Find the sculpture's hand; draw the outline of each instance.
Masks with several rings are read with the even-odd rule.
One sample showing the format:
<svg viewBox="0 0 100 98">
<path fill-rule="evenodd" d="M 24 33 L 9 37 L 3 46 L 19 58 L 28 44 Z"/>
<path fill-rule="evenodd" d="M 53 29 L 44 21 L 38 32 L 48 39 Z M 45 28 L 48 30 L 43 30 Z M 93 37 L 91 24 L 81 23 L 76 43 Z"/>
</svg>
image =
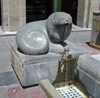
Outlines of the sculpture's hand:
<svg viewBox="0 0 100 98">
<path fill-rule="evenodd" d="M 50 43 L 49 48 L 50 53 L 51 52 L 58 53 L 64 53 L 64 51 L 65 51 L 63 46 L 59 44 L 56 44 Z"/>
<path fill-rule="evenodd" d="M 65 53 L 66 52 L 70 51 L 69 50 L 69 46 L 68 45 L 64 46 Z"/>
<path fill-rule="evenodd" d="M 67 43 L 66 42 L 62 42 L 61 45 L 63 46 L 64 50 L 64 52 L 68 52 L 69 51 L 69 47 Z"/>
</svg>

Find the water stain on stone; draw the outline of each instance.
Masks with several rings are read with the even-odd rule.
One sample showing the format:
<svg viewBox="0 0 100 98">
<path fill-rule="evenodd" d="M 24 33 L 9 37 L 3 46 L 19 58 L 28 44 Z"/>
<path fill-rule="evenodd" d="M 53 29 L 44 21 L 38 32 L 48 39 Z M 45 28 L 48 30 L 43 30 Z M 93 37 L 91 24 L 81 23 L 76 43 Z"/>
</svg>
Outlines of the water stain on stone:
<svg viewBox="0 0 100 98">
<path fill-rule="evenodd" d="M 74 77 L 74 70 L 76 65 L 77 59 L 78 58 L 74 58 L 70 55 L 66 53 L 68 52 L 64 52 L 63 54 L 62 52 L 62 59 L 58 61 L 60 62 L 57 64 L 59 64 L 58 69 L 57 75 L 55 81 L 54 80 L 53 85 L 61 83 L 67 84 L 66 83 L 68 84 L 69 81 L 73 81 Z M 61 86 L 62 86 L 62 85 L 61 84 Z"/>
</svg>

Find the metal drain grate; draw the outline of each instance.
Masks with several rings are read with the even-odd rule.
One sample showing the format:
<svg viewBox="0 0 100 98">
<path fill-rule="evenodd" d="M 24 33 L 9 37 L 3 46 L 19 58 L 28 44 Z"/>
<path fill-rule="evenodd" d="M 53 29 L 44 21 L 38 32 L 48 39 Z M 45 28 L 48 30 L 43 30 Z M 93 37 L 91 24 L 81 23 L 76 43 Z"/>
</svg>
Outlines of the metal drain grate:
<svg viewBox="0 0 100 98">
<path fill-rule="evenodd" d="M 74 85 L 70 85 L 72 86 L 60 87 L 62 88 L 56 88 L 56 89 L 60 94 L 62 97 L 63 98 L 87 98 L 84 94 L 77 89 Z"/>
</svg>

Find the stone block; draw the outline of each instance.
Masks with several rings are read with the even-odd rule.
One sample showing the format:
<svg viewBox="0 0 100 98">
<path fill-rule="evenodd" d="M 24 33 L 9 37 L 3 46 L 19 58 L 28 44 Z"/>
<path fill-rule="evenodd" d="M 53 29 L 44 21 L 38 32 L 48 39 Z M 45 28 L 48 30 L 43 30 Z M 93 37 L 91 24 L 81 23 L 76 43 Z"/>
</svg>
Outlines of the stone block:
<svg viewBox="0 0 100 98">
<path fill-rule="evenodd" d="M 78 69 L 79 76 L 79 80 L 80 80 L 83 86 L 88 92 L 89 94 L 94 95 L 95 82 L 93 78 L 86 73 L 80 69 Z"/>
<path fill-rule="evenodd" d="M 64 55 L 65 54 L 58 54 L 52 53 L 50 52 L 44 55 L 25 55 L 19 51 L 18 52 L 18 48 L 14 42 L 13 46 L 12 44 L 10 49 L 11 53 L 11 64 L 17 75 L 21 84 L 26 87 L 27 86 L 35 85 L 40 83 L 41 80 L 47 79 L 52 83 L 54 84 L 67 81 L 73 80 L 74 76 L 73 78 L 74 73 L 75 72 L 73 72 L 76 65 L 77 60 L 78 56 L 84 53 L 89 53 L 83 49 L 79 48 L 80 47 L 76 48 L 71 48 L 74 46 L 71 46 L 69 51 L 68 53 Z M 82 52 L 82 49 L 84 50 Z"/>
<path fill-rule="evenodd" d="M 92 78 L 98 81 L 100 81 L 100 71 L 99 73 L 100 65 L 100 61 L 97 60 L 87 55 L 81 55 L 78 60 L 78 64 L 77 62 L 78 65 L 76 66 L 86 73 L 92 77 L 94 77 Z"/>
<path fill-rule="evenodd" d="M 58 92 L 52 85 L 48 80 L 43 80 L 40 82 L 40 86 L 44 93 L 46 94 L 47 98 L 62 98 L 62 97 Z"/>
<path fill-rule="evenodd" d="M 50 53 L 43 55 L 33 56 L 25 55 L 21 53 L 18 51 L 17 50 L 17 46 L 16 48 L 15 46 L 11 48 L 11 62 L 14 69 L 20 81 L 23 86 L 28 86 L 32 85 L 39 84 L 40 81 L 44 79 L 47 79 L 51 81 L 49 82 L 53 82 L 56 78 L 57 72 L 58 70 L 59 60 L 63 57 L 60 55 Z"/>
<path fill-rule="evenodd" d="M 96 98 L 100 98 L 100 82 L 98 82 L 96 81 L 94 92 L 94 97 Z"/>
<path fill-rule="evenodd" d="M 100 66 L 100 61 L 97 60 L 89 56 L 82 54 L 84 55 L 79 56 L 79 58 L 77 64 L 77 68 L 76 66 L 74 73 L 75 71 L 75 78 L 78 78 L 75 80 L 79 80 L 77 81 L 81 82 L 82 86 L 88 91 L 91 96 L 93 96 L 93 98 L 99 98 L 100 96 L 100 70 L 99 72 Z"/>
</svg>

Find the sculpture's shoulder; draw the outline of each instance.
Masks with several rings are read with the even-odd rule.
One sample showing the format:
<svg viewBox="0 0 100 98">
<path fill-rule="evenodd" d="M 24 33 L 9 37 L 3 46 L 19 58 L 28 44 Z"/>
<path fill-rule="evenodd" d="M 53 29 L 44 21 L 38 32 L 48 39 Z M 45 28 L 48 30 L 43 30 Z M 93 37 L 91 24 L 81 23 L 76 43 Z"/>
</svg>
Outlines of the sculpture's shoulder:
<svg viewBox="0 0 100 98">
<path fill-rule="evenodd" d="M 24 25 L 17 30 L 17 34 L 20 33 L 26 33 L 24 32 L 28 33 L 32 31 L 33 30 L 43 32 L 45 32 L 46 28 L 46 20 L 42 20 L 44 21 L 36 21 L 28 23 Z"/>
<path fill-rule="evenodd" d="M 33 55 L 43 54 L 48 52 L 49 45 L 48 38 L 46 35 L 46 29 L 45 22 L 47 21 L 39 21 L 35 22 L 32 22 L 25 25 L 20 28 L 17 32 L 16 38 L 16 42 L 18 46 L 19 50 L 25 54 L 29 54 L 31 55 L 35 54 Z"/>
</svg>

